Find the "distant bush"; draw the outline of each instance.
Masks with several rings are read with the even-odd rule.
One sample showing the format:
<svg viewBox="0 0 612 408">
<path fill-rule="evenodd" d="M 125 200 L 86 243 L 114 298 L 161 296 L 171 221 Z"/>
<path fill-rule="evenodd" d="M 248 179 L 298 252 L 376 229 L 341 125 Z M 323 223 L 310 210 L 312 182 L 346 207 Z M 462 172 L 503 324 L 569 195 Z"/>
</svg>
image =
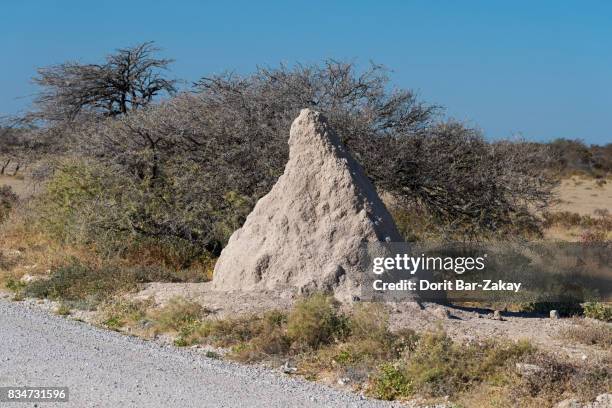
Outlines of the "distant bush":
<svg viewBox="0 0 612 408">
<path fill-rule="evenodd" d="M 589 228 L 603 230 L 605 231 L 610 230 L 612 231 L 612 217 L 607 211 L 597 210 L 598 217 L 593 217 L 589 215 L 583 215 L 576 213 L 567 211 L 551 212 L 546 212 L 543 214 L 544 220 L 544 225 L 547 229 L 552 226 L 575 227 Z"/>
<path fill-rule="evenodd" d="M 552 161 L 546 166 L 563 176 L 568 176 L 578 174 L 583 174 L 601 178 L 606 176 L 612 172 L 612 143 L 601 146 L 594 145 L 588 146 L 580 140 L 557 139 L 549 143 Z"/>
<path fill-rule="evenodd" d="M 543 215 L 544 221 L 543 226 L 547 228 L 558 226 L 566 228 L 579 228 L 583 229 L 580 235 L 580 242 L 588 244 L 605 242 L 609 240 L 609 235 L 612 234 L 612 217 L 608 210 L 595 210 L 595 216 L 587 215 L 582 215 L 568 211 L 554 212 L 545 212 Z"/>
<path fill-rule="evenodd" d="M 536 313 L 548 316 L 551 310 L 557 310 L 561 316 L 569 317 L 583 315 L 582 299 L 568 295 L 560 292 L 558 295 L 561 301 L 535 301 L 522 304 L 520 308 L 522 312 L 532 313 Z"/>
</svg>

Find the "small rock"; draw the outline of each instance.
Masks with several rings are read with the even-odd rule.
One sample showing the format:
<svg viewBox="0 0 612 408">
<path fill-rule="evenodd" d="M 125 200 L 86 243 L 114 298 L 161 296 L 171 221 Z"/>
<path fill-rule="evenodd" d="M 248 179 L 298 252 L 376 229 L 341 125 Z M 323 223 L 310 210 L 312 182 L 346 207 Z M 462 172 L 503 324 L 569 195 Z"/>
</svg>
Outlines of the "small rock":
<svg viewBox="0 0 612 408">
<path fill-rule="evenodd" d="M 23 283 L 29 283 L 37 279 L 33 276 L 29 274 L 25 274 L 20 278 L 20 282 Z"/>
<path fill-rule="evenodd" d="M 500 311 L 499 310 L 495 310 L 492 317 L 493 320 L 503 321 L 505 319 L 503 319 Z"/>
<path fill-rule="evenodd" d="M 342 386 L 347 385 L 349 382 L 350 384 L 350 379 L 346 377 L 338 379 L 337 383 Z"/>
<path fill-rule="evenodd" d="M 153 322 L 147 319 L 142 319 L 138 321 L 138 324 L 139 328 L 143 329 L 147 329 L 153 326 Z"/>
<path fill-rule="evenodd" d="M 281 370 L 283 373 L 290 374 L 297 372 L 297 367 L 292 366 L 288 360 L 281 368 Z"/>
<path fill-rule="evenodd" d="M 536 374 L 544 370 L 543 369 L 543 368 L 537 365 L 533 364 L 516 363 L 515 367 L 518 373 L 524 376 L 528 376 Z"/>
<path fill-rule="evenodd" d="M 555 408 L 581 408 L 582 404 L 576 399 L 571 398 L 573 399 L 567 399 L 560 402 L 555 405 Z"/>
<path fill-rule="evenodd" d="M 612 394 L 608 393 L 604 394 L 602 394 L 596 397 L 595 403 L 594 406 L 598 408 L 612 407 Z"/>
<path fill-rule="evenodd" d="M 550 315 L 549 313 L 550 319 L 559 319 L 559 314 L 558 310 L 550 310 Z"/>
</svg>

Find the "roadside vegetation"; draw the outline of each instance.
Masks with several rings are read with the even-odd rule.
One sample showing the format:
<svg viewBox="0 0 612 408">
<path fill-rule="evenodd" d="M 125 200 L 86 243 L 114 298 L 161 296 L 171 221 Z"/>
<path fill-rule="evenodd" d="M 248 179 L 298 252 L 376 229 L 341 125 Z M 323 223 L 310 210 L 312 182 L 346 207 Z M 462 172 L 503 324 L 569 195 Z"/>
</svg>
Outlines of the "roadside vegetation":
<svg viewBox="0 0 612 408">
<path fill-rule="evenodd" d="M 516 342 L 496 340 L 457 342 L 440 330 L 420 333 L 407 329 L 394 332 L 389 331 L 388 314 L 384 305 L 375 303 L 359 304 L 350 312 L 342 312 L 332 298 L 317 294 L 299 301 L 290 311 L 270 311 L 262 315 L 220 319 L 213 317 L 200 304 L 181 298 L 174 298 L 160 308 L 151 308 L 150 300 L 120 302 L 107 307 L 100 323 L 114 330 L 124 330 L 146 337 L 153 337 L 163 334 L 172 336 L 175 345 L 185 347 L 197 346 L 207 348 L 207 355 L 218 359 L 220 353 L 235 361 L 264 364 L 315 380 L 338 383 L 376 398 L 395 400 L 419 398 L 431 402 L 449 400 L 461 406 L 490 406 L 488 401 L 495 400 L 499 406 L 549 406 L 566 396 L 590 400 L 612 385 L 610 361 L 592 362 L 581 364 L 571 363 L 539 350 L 525 341 Z M 593 330 L 590 335 L 599 346 L 610 348 L 610 332 L 597 333 Z"/>
</svg>

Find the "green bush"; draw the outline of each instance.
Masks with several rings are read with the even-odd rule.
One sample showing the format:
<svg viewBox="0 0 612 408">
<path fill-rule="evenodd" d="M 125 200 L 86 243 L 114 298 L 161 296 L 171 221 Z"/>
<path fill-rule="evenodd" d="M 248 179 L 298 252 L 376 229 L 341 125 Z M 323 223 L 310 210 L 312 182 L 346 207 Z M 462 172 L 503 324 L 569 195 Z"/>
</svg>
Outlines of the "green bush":
<svg viewBox="0 0 612 408">
<path fill-rule="evenodd" d="M 100 315 L 101 324 L 112 330 L 118 330 L 126 325 L 133 325 L 147 319 L 147 310 L 152 306 L 153 301 L 152 299 L 140 300 L 134 300 L 116 299 L 109 302 L 103 306 Z"/>
<path fill-rule="evenodd" d="M 583 305 L 584 312 L 584 316 L 606 322 L 612 321 L 612 306 L 604 303 L 598 302 L 590 302 Z"/>
<path fill-rule="evenodd" d="M 372 384 L 372 391 L 374 395 L 385 399 L 411 396 L 415 393 L 432 397 L 455 395 L 483 382 L 496 382 L 514 368 L 513 364 L 534 351 L 528 343 L 513 343 L 503 344 L 492 342 L 484 342 L 480 344 L 459 344 L 454 342 L 445 333 L 426 333 L 420 337 L 414 350 L 393 365 L 383 364 Z"/>
<path fill-rule="evenodd" d="M 185 335 L 195 328 L 205 317 L 209 312 L 198 303 L 193 301 L 187 300 L 181 297 L 172 297 L 155 315 L 154 320 L 160 331 L 174 331 L 181 332 Z"/>
<path fill-rule="evenodd" d="M 116 294 L 127 292 L 137 289 L 139 284 L 154 281 L 178 281 L 177 277 L 170 272 L 157 268 L 125 268 L 114 266 L 91 267 L 75 261 L 67 265 L 52 270 L 48 279 L 43 279 L 30 282 L 23 289 L 23 294 L 32 297 L 78 302 L 85 302 L 89 307 L 93 307 Z"/>
<path fill-rule="evenodd" d="M 315 295 L 297 302 L 288 317 L 287 326 L 287 336 L 299 347 L 311 348 L 315 349 L 323 344 L 328 344 L 346 337 L 349 332 L 349 328 L 348 319 L 339 313 L 333 298 L 322 294 L 315 294 Z"/>
<path fill-rule="evenodd" d="M 374 379 L 371 391 L 374 397 L 386 400 L 393 400 L 399 397 L 402 397 L 413 394 L 413 390 L 410 378 L 407 377 L 402 370 L 390 363 L 385 363 L 380 366 L 378 375 Z"/>
<path fill-rule="evenodd" d="M 104 254 L 120 254 L 139 253 L 141 248 L 156 248 L 161 261 L 172 260 L 175 267 L 186 268 L 192 263 L 212 255 L 217 255 L 233 231 L 239 227 L 251 208 L 249 199 L 231 191 L 221 195 L 216 203 L 196 197 L 198 188 L 207 188 L 192 170 L 172 167 L 155 179 L 139 178 L 109 164 L 104 164 L 91 159 L 85 160 L 68 158 L 62 161 L 47 182 L 45 191 L 36 201 L 35 212 L 42 229 L 62 242 L 89 245 Z M 193 178 L 185 179 L 189 174 Z"/>
</svg>

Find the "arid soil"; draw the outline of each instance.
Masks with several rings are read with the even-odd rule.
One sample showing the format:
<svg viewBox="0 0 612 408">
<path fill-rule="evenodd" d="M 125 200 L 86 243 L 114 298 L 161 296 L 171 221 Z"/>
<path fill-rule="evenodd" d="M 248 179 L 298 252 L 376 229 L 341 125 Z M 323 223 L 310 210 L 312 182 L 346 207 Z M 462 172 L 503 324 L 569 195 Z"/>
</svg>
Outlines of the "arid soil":
<svg viewBox="0 0 612 408">
<path fill-rule="evenodd" d="M 596 211 L 606 209 L 612 213 L 612 181 L 610 179 L 599 181 L 597 179 L 574 176 L 570 178 L 562 180 L 556 191 L 560 201 L 550 209 L 551 212 L 562 211 L 567 211 L 577 213 L 583 215 L 597 216 Z"/>
<path fill-rule="evenodd" d="M 31 196 L 35 190 L 34 186 L 29 182 L 28 182 L 23 179 L 11 176 L 0 175 L 0 186 L 7 185 L 11 187 L 16 194 L 22 198 L 26 198 Z"/>
</svg>

